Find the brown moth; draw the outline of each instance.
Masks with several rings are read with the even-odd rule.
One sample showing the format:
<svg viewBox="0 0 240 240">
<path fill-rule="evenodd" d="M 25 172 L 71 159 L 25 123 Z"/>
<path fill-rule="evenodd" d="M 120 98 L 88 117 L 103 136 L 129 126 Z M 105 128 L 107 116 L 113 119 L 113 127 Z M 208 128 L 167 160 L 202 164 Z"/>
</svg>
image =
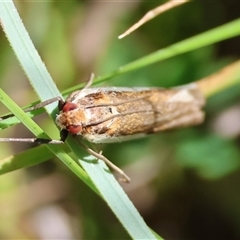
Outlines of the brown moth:
<svg viewBox="0 0 240 240">
<path fill-rule="evenodd" d="M 70 94 L 60 109 L 60 113 L 56 118 L 56 123 L 63 131 L 67 131 L 74 135 L 80 135 L 87 140 L 94 143 L 109 143 L 122 141 L 140 137 L 149 134 L 171 129 L 195 125 L 203 122 L 204 118 L 204 113 L 201 109 L 204 105 L 205 101 L 203 95 L 198 89 L 197 85 L 193 83 L 188 85 L 169 89 L 157 88 L 119 88 L 115 87 L 107 88 L 88 88 L 77 91 Z"/>
<path fill-rule="evenodd" d="M 56 118 L 56 123 L 61 129 L 61 141 L 56 140 L 33 138 L 0 138 L 0 142 L 28 142 L 60 144 L 66 140 L 68 133 L 81 136 L 85 139 L 94 143 L 107 143 L 118 142 L 141 137 L 166 130 L 195 125 L 202 123 L 204 119 L 204 112 L 201 110 L 205 103 L 204 98 L 198 86 L 198 84 L 194 83 L 170 89 L 156 88 L 121 88 L 117 87 L 101 88 L 88 88 L 94 76 L 92 76 L 85 88 L 70 94 L 65 101 L 59 97 L 53 98 L 38 104 L 25 110 L 26 112 L 43 107 L 56 101 L 59 101 L 59 113 Z M 89 148 L 81 142 L 79 142 L 87 151 L 98 159 L 105 161 L 112 169 L 116 171 L 124 178 L 120 179 L 126 182 L 130 182 L 130 178 L 119 168 L 101 154 Z M 12 114 L 0 118 L 2 120 L 12 116 Z"/>
</svg>

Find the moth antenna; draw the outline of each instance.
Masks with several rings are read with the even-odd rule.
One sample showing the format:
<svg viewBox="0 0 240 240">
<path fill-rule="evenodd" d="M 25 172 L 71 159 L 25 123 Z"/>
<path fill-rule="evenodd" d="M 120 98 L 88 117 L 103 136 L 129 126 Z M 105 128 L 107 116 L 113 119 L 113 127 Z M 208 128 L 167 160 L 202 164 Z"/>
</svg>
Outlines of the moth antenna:
<svg viewBox="0 0 240 240">
<path fill-rule="evenodd" d="M 42 102 L 30 107 L 24 109 L 23 108 L 24 112 L 28 112 L 42 108 L 52 103 L 57 101 L 61 103 L 65 103 L 64 102 L 62 98 L 58 96 L 59 97 L 55 97 Z M 0 121 L 6 119 L 7 119 L 14 116 L 14 114 L 7 114 L 7 115 L 0 117 Z"/>
</svg>

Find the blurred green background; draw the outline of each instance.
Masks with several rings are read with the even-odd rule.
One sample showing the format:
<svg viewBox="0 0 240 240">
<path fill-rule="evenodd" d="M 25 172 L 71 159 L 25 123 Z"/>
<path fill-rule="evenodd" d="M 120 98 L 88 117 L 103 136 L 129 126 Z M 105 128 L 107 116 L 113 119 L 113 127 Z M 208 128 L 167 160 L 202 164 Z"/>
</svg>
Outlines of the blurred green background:
<svg viewBox="0 0 240 240">
<path fill-rule="evenodd" d="M 239 149 L 240 139 L 240 86 L 237 85 L 208 99 L 206 110 L 206 122 L 200 126 L 150 136 L 146 138 L 128 142 L 97 146 L 104 150 L 104 154 L 117 165 L 122 167 L 132 179 L 131 184 L 122 186 L 149 226 L 162 237 L 168 239 L 240 239 L 240 193 L 239 189 L 240 171 L 240 153 Z M 90 73 L 94 72 L 96 76 L 108 73 L 128 63 L 159 49 L 226 23 L 239 17 L 240 2 L 220 1 L 201 1 L 189 3 L 165 13 L 151 21 L 124 39 L 118 40 L 118 36 L 139 19 L 149 10 L 158 6 L 159 2 L 145 1 L 122 2 L 108 1 L 71 1 L 15 2 L 17 8 L 34 43 L 59 89 L 64 90 L 87 80 Z M 0 238 L 69 239 L 128 239 L 129 237 L 105 203 L 56 159 L 36 166 L 0 176 Z M 208 75 L 239 58 L 240 52 L 240 36 L 217 44 L 196 50 L 115 78 L 105 83 L 101 86 L 155 86 L 170 87 L 195 81 Z M 24 106 L 38 99 L 28 82 L 2 31 L 0 37 L 0 85 L 20 106 Z M 24 144 L 13 144 L 1 143 L 1 158 L 35 146 Z M 2 137 L 31 137 L 30 133 L 21 125 L 2 131 Z M 44 114 L 34 119 L 51 135 L 59 139 L 59 133 L 52 131 L 53 122 Z M 8 112 L 1 106 L 0 114 Z"/>
</svg>

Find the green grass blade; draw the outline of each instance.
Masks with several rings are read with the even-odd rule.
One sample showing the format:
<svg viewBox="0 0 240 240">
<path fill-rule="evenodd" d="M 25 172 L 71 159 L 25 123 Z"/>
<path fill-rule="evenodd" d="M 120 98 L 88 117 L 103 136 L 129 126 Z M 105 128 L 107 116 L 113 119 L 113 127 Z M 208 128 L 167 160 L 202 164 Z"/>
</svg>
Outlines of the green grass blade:
<svg viewBox="0 0 240 240">
<path fill-rule="evenodd" d="M 2 130 L 20 123 L 19 118 L 18 120 L 15 116 L 4 119 L 4 116 L 0 116 L 3 117 L 3 120 L 0 121 L 0 130 Z M 44 111 L 43 107 L 42 109 L 38 109 L 33 112 L 27 112 L 26 115 L 27 117 L 32 118 L 35 116 L 40 114 L 44 112 Z"/>
<path fill-rule="evenodd" d="M 233 37 L 240 35 L 240 18 L 231 22 L 218 27 L 200 34 L 182 41 L 165 48 L 166 49 L 161 49 L 140 59 L 137 60 L 119 68 L 117 71 L 118 74 L 127 72 L 132 71 L 156 62 L 158 61 L 165 60 L 171 57 L 207 46 L 214 43 Z"/>
<path fill-rule="evenodd" d="M 38 93 L 41 99 L 44 100 L 60 95 L 46 69 L 36 51 L 26 31 L 14 6 L 12 2 L 8 1 L 9 2 L 0 2 L 0 13 L 5 32 L 22 66 L 30 80 L 34 88 Z M 82 160 L 79 160 L 93 181 L 102 196 L 107 202 L 109 206 L 133 239 L 138 239 L 140 238 L 145 239 L 155 239 L 155 237 L 151 231 L 146 225 L 139 214 L 112 175 L 113 174 L 107 174 L 102 170 L 108 168 L 100 161 L 94 167 L 90 164 Z M 67 160 L 63 158 L 69 156 L 62 150 L 61 146 L 54 146 L 50 145 L 49 149 L 53 150 L 56 155 L 73 171 L 72 164 L 76 162 L 65 161 Z M 78 144 L 70 139 L 69 142 L 75 153 L 80 159 L 82 152 L 79 148 Z M 51 114 L 53 107 L 48 107 L 48 110 Z M 97 179 L 93 176 L 98 175 Z"/>
<path fill-rule="evenodd" d="M 84 168 L 93 178 L 93 182 L 97 182 L 100 187 L 99 190 L 101 190 L 101 195 L 109 204 L 115 203 L 114 212 L 120 221 L 124 219 L 124 225 L 129 234 L 135 238 L 143 238 L 147 236 L 152 238 L 152 234 L 135 208 L 126 195 L 112 174 L 108 172 L 108 169 L 105 164 L 101 161 L 96 162 L 95 158 L 84 155 L 77 142 L 72 138 L 69 139 L 72 148 L 74 149 L 74 153 L 81 159 L 85 159 L 85 161 L 79 160 L 79 161 Z M 14 102 L 0 89 L 0 99 L 25 125 L 36 135 L 42 138 L 47 138 L 46 134 L 43 131 L 32 119 L 28 118 L 21 108 L 18 108 Z M 0 172 L 1 174 L 18 169 L 25 163 L 25 167 L 30 166 L 37 163 L 31 163 L 28 158 L 35 149 L 30 149 L 27 153 L 23 153 L 18 156 L 14 158 L 10 157 L 1 161 L 0 168 Z M 37 162 L 41 162 L 48 157 L 50 153 L 44 152 L 44 155 L 36 159 Z M 46 147 L 50 149 L 54 146 L 54 150 L 61 146 L 55 145 L 45 145 L 39 147 Z M 25 160 L 18 159 L 23 156 Z M 31 156 L 31 161 L 35 160 Z M 79 166 L 76 166 L 76 169 L 79 169 Z M 36 156 L 36 152 L 32 155 Z M 69 164 L 73 164 L 70 161 Z M 83 180 L 87 182 L 87 179 Z M 17 162 L 20 160 L 22 162 Z M 149 231 L 151 234 L 148 234 Z"/>
<path fill-rule="evenodd" d="M 18 118 L 34 135 L 40 138 L 50 139 L 38 125 L 30 118 L 26 115 L 26 113 L 13 102 L 1 88 L 0 90 L 0 101 Z M 60 145 L 46 144 L 45 146 L 51 151 L 69 167 L 70 167 L 72 171 L 86 183 L 93 189 L 97 192 L 94 186 L 87 175 L 86 174 L 79 166 L 64 150 Z"/>
<path fill-rule="evenodd" d="M 8 39 L 16 55 L 22 66 L 22 67 L 29 79 L 35 79 L 35 81 L 30 81 L 34 88 L 35 89 L 41 89 L 41 95 L 40 97 L 42 101 L 49 99 L 53 97 L 60 96 L 60 92 L 58 90 L 40 57 L 35 48 L 27 32 L 26 31 L 22 22 L 12 1 L 7 2 L 3 1 L 0 2 L 1 6 L 0 10 L 2 25 Z M 46 108 L 50 114 L 53 111 L 54 107 L 53 105 L 47 105 Z"/>
<path fill-rule="evenodd" d="M 83 167 L 88 173 L 93 181 L 101 192 L 101 195 L 113 210 L 116 216 L 126 229 L 133 239 L 156 239 L 156 237 L 145 224 L 142 218 L 128 197 L 119 184 L 110 172 L 107 166 L 101 160 L 96 162 L 95 158 L 91 156 L 83 156 L 83 152 L 79 148 L 79 146 L 76 141 L 72 138 L 70 138 L 69 141 L 74 152 L 79 159 L 85 159 L 85 161 L 79 160 L 79 161 Z"/>
<path fill-rule="evenodd" d="M 110 73 L 100 76 L 95 79 L 94 83 L 100 83 L 119 75 L 145 67 L 156 62 L 168 59 L 168 58 L 176 56 L 180 54 L 186 53 L 193 50 L 213 44 L 226 39 L 240 35 L 240 18 L 229 23 L 225 24 L 221 26 L 200 34 L 177 43 L 167 47 L 159 50 L 143 57 L 128 64 L 124 65 Z M 63 91 L 64 94 L 67 94 L 80 88 L 83 84 L 80 84 Z"/>
<path fill-rule="evenodd" d="M 55 156 L 52 151 L 49 150 L 46 145 L 39 145 L 41 146 L 34 147 L 22 152 L 15 155 L 12 155 L 0 160 L 0 175 L 23 168 L 33 166 L 48 160 L 54 157 Z"/>
</svg>

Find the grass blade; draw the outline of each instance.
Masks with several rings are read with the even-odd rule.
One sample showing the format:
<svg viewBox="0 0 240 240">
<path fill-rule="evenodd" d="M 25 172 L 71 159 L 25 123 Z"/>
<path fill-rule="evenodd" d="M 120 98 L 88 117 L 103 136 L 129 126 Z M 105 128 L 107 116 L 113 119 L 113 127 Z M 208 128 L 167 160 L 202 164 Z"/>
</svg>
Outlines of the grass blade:
<svg viewBox="0 0 240 240">
<path fill-rule="evenodd" d="M 11 0 L 7 2 L 0 2 L 0 13 L 5 32 L 23 68 L 32 84 L 42 101 L 56 96 L 60 96 L 60 94 L 41 60 L 30 39 Z M 110 207 L 132 238 L 137 239 L 141 238 L 144 239 L 154 239 L 156 238 L 151 231 L 146 225 L 140 215 L 115 179 L 112 174 L 106 174 L 103 168 L 106 168 L 105 164 L 100 161 L 96 164 L 90 164 L 80 159 L 83 153 L 79 149 L 78 144 L 70 138 L 69 143 L 79 160 L 93 181 L 102 196 L 107 202 Z M 65 158 L 70 157 L 63 150 L 61 146 L 48 146 L 70 169 L 76 173 L 77 169 L 81 169 L 80 166 L 75 166 L 76 169 L 72 167 L 75 162 Z M 50 114 L 54 108 L 54 107 L 51 105 L 46 108 Z M 20 119 L 16 112 L 11 108 L 10 110 L 21 120 L 25 121 L 25 118 Z M 42 136 L 43 133 L 32 131 L 38 136 Z M 94 189 L 86 177 L 84 180 Z M 25 116 L 23 112 L 21 114 Z"/>
</svg>

